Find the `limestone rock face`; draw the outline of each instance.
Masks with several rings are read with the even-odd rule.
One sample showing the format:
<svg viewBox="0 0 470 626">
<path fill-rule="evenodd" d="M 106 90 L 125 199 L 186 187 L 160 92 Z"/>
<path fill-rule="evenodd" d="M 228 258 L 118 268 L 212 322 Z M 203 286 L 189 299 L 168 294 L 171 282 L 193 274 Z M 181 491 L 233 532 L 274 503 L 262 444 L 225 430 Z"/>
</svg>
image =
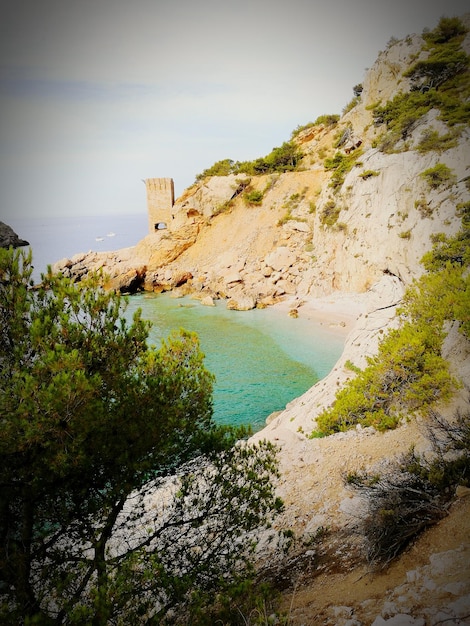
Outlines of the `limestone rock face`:
<svg viewBox="0 0 470 626">
<path fill-rule="evenodd" d="M 407 284 L 422 272 L 420 261 L 424 253 L 430 248 L 432 236 L 438 233 L 453 234 L 459 229 L 461 223 L 455 207 L 460 202 L 465 202 L 469 195 L 465 183 L 467 162 L 470 151 L 470 133 L 465 132 L 456 148 L 440 155 L 431 152 L 421 155 L 413 151 L 387 155 L 372 147 L 365 151 L 361 158 L 362 165 L 351 170 L 344 179 L 343 190 L 332 198 L 329 188 L 322 190 L 318 204 L 312 247 L 318 251 L 312 293 L 325 293 L 331 288 L 350 291 L 365 291 L 384 271 L 398 276 Z M 420 174 L 438 163 L 443 163 L 453 171 L 457 181 L 451 189 L 447 186 L 432 190 Z M 322 225 L 322 213 L 331 201 L 335 203 L 338 213 L 336 227 L 328 228 Z M 377 173 L 366 181 L 360 176 L 366 169 Z"/>
<path fill-rule="evenodd" d="M 178 228 L 189 221 L 194 223 L 203 218 L 209 219 L 221 211 L 222 207 L 232 199 L 243 187 L 243 181 L 247 180 L 246 175 L 230 175 L 228 176 L 218 176 L 212 177 L 190 188 L 178 199 L 173 207 L 173 219 L 169 226 L 172 230 Z"/>
<path fill-rule="evenodd" d="M 14 248 L 28 246 L 30 243 L 20 238 L 10 226 L 0 221 L 0 247 L 5 248 L 13 247 Z"/>
</svg>

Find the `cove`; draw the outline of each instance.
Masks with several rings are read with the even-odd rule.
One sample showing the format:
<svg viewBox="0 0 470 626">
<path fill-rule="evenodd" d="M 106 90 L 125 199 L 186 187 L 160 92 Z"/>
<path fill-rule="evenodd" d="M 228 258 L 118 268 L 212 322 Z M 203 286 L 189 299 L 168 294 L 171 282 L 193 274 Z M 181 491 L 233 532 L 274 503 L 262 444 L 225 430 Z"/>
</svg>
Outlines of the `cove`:
<svg viewBox="0 0 470 626">
<path fill-rule="evenodd" d="M 221 424 L 250 426 L 254 432 L 263 428 L 267 417 L 275 411 L 283 410 L 288 403 L 300 395 L 329 373 L 341 354 L 344 346 L 344 338 L 316 322 L 301 318 L 293 319 L 286 313 L 271 308 L 246 311 L 234 311 L 226 309 L 225 302 L 217 301 L 215 307 L 207 307 L 188 297 L 176 299 L 169 294 L 137 294 L 129 297 L 129 303 L 125 316 L 130 320 L 137 309 L 141 308 L 143 318 L 152 322 L 149 341 L 159 348 L 162 339 L 166 339 L 172 330 L 183 328 L 197 333 L 205 359 L 205 365 L 216 377 L 213 400 L 215 421 Z"/>
</svg>

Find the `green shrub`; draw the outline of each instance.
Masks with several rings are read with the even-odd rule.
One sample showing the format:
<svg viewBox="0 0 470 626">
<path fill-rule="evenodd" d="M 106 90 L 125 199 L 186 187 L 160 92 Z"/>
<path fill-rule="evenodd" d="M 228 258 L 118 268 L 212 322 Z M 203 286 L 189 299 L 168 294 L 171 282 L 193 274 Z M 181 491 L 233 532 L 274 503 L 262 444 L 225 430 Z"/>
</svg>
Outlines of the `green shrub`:
<svg viewBox="0 0 470 626">
<path fill-rule="evenodd" d="M 455 132 L 450 132 L 443 135 L 439 135 L 438 131 L 431 129 L 426 129 L 422 134 L 419 142 L 417 146 L 417 150 L 422 153 L 433 151 L 442 152 L 447 150 L 456 146 L 458 142 L 458 138 Z"/>
<path fill-rule="evenodd" d="M 425 266 L 433 268 L 432 272 L 423 276 L 419 283 L 426 294 L 427 301 L 422 298 L 414 284 L 405 295 L 404 302 L 410 315 L 419 320 L 424 324 L 434 323 L 438 320 L 455 320 L 459 322 L 459 331 L 470 340 L 470 277 L 468 273 L 470 250 L 469 241 L 463 238 L 462 233 L 458 233 L 455 238 L 446 238 L 438 244 L 433 252 L 426 254 L 423 260 Z"/>
<path fill-rule="evenodd" d="M 316 118 L 316 120 L 303 125 L 300 125 L 293 130 L 291 134 L 292 139 L 299 135 L 303 131 L 309 128 L 322 125 L 329 127 L 336 125 L 340 118 L 340 116 L 336 114 L 323 114 Z"/>
<path fill-rule="evenodd" d="M 431 44 L 439 44 L 446 43 L 456 38 L 459 38 L 468 32 L 466 27 L 458 17 L 447 17 L 443 16 L 434 30 L 430 31 L 423 31 L 422 37 Z"/>
<path fill-rule="evenodd" d="M 252 190 L 248 191 L 248 190 L 244 192 L 243 196 L 244 200 L 247 205 L 259 205 L 262 203 L 263 197 L 263 192 L 259 190 Z"/>
<path fill-rule="evenodd" d="M 352 361 L 348 359 L 345 363 L 345 368 L 356 373 L 360 373 L 361 371 L 361 369 L 352 363 Z"/>
<path fill-rule="evenodd" d="M 345 474 L 344 481 L 347 486 L 354 489 L 367 502 L 367 512 L 361 519 L 359 526 L 366 539 L 366 557 L 372 565 L 382 567 L 394 559 L 418 534 L 447 515 L 447 503 L 453 496 L 457 485 L 470 485 L 470 413 L 457 410 L 451 421 L 434 411 L 428 413 L 427 432 L 432 448 L 432 456 L 420 456 L 412 449 L 383 470 Z"/>
<path fill-rule="evenodd" d="M 330 182 L 330 187 L 337 191 L 339 190 L 343 183 L 347 172 L 350 171 L 357 161 L 363 150 L 357 150 L 348 155 L 342 153 L 338 151 L 332 158 L 325 159 L 324 164 L 325 170 L 333 172 Z"/>
<path fill-rule="evenodd" d="M 358 175 L 364 180 L 365 180 L 372 177 L 377 176 L 381 173 L 380 172 L 373 170 L 366 170 L 360 174 Z"/>
<path fill-rule="evenodd" d="M 303 131 L 313 127 L 316 125 L 314 122 L 308 122 L 308 123 L 301 125 L 297 126 L 291 133 L 291 139 L 293 139 L 299 135 Z"/>
<path fill-rule="evenodd" d="M 323 124 L 327 126 L 332 126 L 336 125 L 340 118 L 340 116 L 336 114 L 323 114 L 316 118 L 315 122 L 313 123 L 316 125 L 321 125 Z"/>
<path fill-rule="evenodd" d="M 299 148 L 293 141 L 285 142 L 279 147 L 274 148 L 267 156 L 256 159 L 253 161 L 235 162 L 229 159 L 225 159 L 217 162 L 212 166 L 196 176 L 196 181 L 200 181 L 211 176 L 226 176 L 230 174 L 246 174 L 250 176 L 257 175 L 290 171 L 296 170 L 300 164 L 303 154 Z"/>
<path fill-rule="evenodd" d="M 276 225 L 280 227 L 287 223 L 289 221 L 293 219 L 293 217 L 290 211 L 288 211 L 278 220 Z"/>
<path fill-rule="evenodd" d="M 337 393 L 335 402 L 332 407 L 323 411 L 317 418 L 317 429 L 326 434 L 344 430 L 359 424 L 366 426 L 373 426 L 379 430 L 394 428 L 405 414 L 418 410 L 422 411 L 438 400 L 448 399 L 456 383 L 450 375 L 447 362 L 441 357 L 440 348 L 443 336 L 441 331 L 430 325 L 417 325 L 407 321 L 401 328 L 390 331 L 380 345 L 377 356 L 367 359 L 368 366 Z"/>
<path fill-rule="evenodd" d="M 333 226 L 337 222 L 339 215 L 341 211 L 341 207 L 338 207 L 334 201 L 330 199 L 324 206 L 320 216 L 320 221 L 323 226 Z"/>
<path fill-rule="evenodd" d="M 454 45 L 436 47 L 426 59 L 418 62 L 405 72 L 404 76 L 409 77 L 411 82 L 411 89 L 423 92 L 433 89 L 437 90 L 446 83 L 448 83 L 457 76 L 466 72 L 469 64 L 469 58 L 465 52 Z"/>
<path fill-rule="evenodd" d="M 256 175 L 279 172 L 293 171 L 297 169 L 303 156 L 303 154 L 295 143 L 291 142 L 285 142 L 279 147 L 275 148 L 265 157 L 259 158 L 249 162 L 238 162 L 234 164 L 235 173 L 245 173 L 249 175 Z"/>
<path fill-rule="evenodd" d="M 429 168 L 421 173 L 421 177 L 425 180 L 431 189 L 436 189 L 445 184 L 449 186 L 455 183 L 456 178 L 451 169 L 446 165 L 442 163 L 438 163 L 433 167 Z"/>
<path fill-rule="evenodd" d="M 204 170 L 199 174 L 196 175 L 196 181 L 201 181 L 208 177 L 215 176 L 226 176 L 233 173 L 233 169 L 234 163 L 231 159 L 225 159 L 214 163 L 211 167 Z"/>
<path fill-rule="evenodd" d="M 359 103 L 361 99 L 359 95 L 355 95 L 350 102 L 346 104 L 342 111 L 342 114 L 345 115 L 350 111 Z"/>
<path fill-rule="evenodd" d="M 399 93 L 393 99 L 389 101 L 383 106 L 378 106 L 373 109 L 373 117 L 375 125 L 386 124 L 388 131 L 395 135 L 400 139 L 406 139 L 415 126 L 419 119 L 432 108 L 433 103 L 432 94 L 426 93 L 415 92 L 411 93 Z"/>
</svg>

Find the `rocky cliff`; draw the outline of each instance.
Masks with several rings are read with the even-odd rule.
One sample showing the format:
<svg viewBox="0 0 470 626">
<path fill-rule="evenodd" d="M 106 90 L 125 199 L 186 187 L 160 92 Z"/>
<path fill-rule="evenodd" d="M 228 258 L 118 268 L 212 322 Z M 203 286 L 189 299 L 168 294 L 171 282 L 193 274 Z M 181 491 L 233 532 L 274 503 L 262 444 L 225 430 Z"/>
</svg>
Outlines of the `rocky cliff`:
<svg viewBox="0 0 470 626">
<path fill-rule="evenodd" d="M 340 575 L 337 595 L 330 589 L 323 604 L 315 597 L 310 613 L 305 604 L 296 611 L 291 599 L 291 624 L 428 624 L 467 618 L 470 613 L 470 579 L 462 570 L 452 589 L 441 582 L 439 600 L 431 597 L 432 578 L 416 583 L 434 553 L 453 548 L 455 555 L 445 553 L 449 576 L 468 551 L 468 526 L 451 541 L 425 546 L 420 556 L 421 573 L 411 572 L 410 560 L 401 573 L 407 585 L 399 595 L 400 579 L 375 578 L 364 568 L 358 573 L 371 584 L 369 592 L 361 586 L 362 604 L 353 598 L 358 580 L 343 582 L 354 567 L 354 527 L 363 510 L 344 485 L 343 474 L 386 461 L 414 446 L 421 452 L 430 447 L 418 419 L 386 433 L 361 428 L 314 441 L 305 437 L 321 408 L 332 403 L 336 392 L 351 376 L 348 361 L 363 368 L 367 356 L 375 353 L 380 336 L 396 322 L 395 313 L 406 287 L 424 272 L 420 260 L 438 236 L 456 234 L 463 223 L 458 207 L 470 203 L 470 132 L 468 124 L 468 55 L 470 51 L 470 14 L 460 19 L 467 28 L 447 65 L 419 63 L 435 58 L 429 39 L 414 34 L 401 41 L 391 41 L 367 73 L 341 116 L 324 116 L 294 132 L 291 140 L 303 155 L 293 171 L 271 171 L 266 173 L 232 172 L 227 175 L 203 177 L 176 200 L 167 229 L 148 235 L 133 248 L 115 253 L 91 253 L 59 262 L 54 269 L 79 279 L 98 267 L 108 273 L 107 287 L 124 292 L 173 290 L 175 295 L 191 294 L 209 306 L 216 299 L 225 299 L 229 308 L 247 309 L 285 302 L 300 315 L 305 304 L 332 302 L 338 308 L 357 312 L 357 320 L 347 340 L 344 354 L 330 375 L 277 415 L 257 437 L 268 437 L 280 445 L 282 477 L 278 488 L 287 506 L 279 525 L 293 529 L 299 538 L 311 536 L 320 528 L 337 531 L 329 543 L 330 557 Z M 454 328 L 448 335 L 443 349 L 462 385 L 447 414 L 458 406 L 467 406 L 470 375 L 470 346 Z M 303 569 L 291 567 L 289 583 L 316 587 L 304 566 L 315 551 L 305 548 L 298 557 Z M 425 97 L 442 80 L 452 80 L 452 101 L 441 98 L 439 107 Z M 468 520 L 470 497 L 458 503 L 461 519 Z M 400 97 L 417 106 L 403 110 Z"/>
<path fill-rule="evenodd" d="M 245 174 L 207 177 L 189 188 L 176 200 L 168 228 L 148 235 L 131 250 L 121 254 L 93 253 L 57 263 L 56 269 L 80 277 L 92 268 L 104 267 L 110 278 L 109 286 L 124 291 L 143 289 L 159 291 L 184 287 L 185 292 L 233 301 L 231 306 L 245 308 L 270 303 L 288 294 L 319 296 L 339 291 L 365 292 L 385 274 L 397 276 L 405 285 L 421 273 L 420 259 L 436 233 L 453 234 L 461 225 L 455 207 L 468 199 L 468 162 L 470 134 L 467 126 L 447 149 L 418 150 L 424 134 L 446 134 L 450 128 L 440 119 L 439 110 L 433 108 L 413 122 L 391 150 L 379 145 L 386 129 L 386 123 L 378 123 L 375 108 L 390 101 L 398 94 L 411 90 L 411 80 L 405 74 L 416 60 L 427 55 L 423 38 L 414 34 L 403 41 L 392 42 L 367 72 L 359 94 L 336 122 L 307 125 L 292 138 L 304 155 L 296 170 L 251 176 Z M 445 184 L 431 186 L 422 173 L 439 164 L 446 166 L 453 174 Z M 260 200 L 251 203 L 246 191 L 259 192 Z M 461 46 L 468 54 L 470 42 L 468 33 Z M 330 162 L 337 158 L 338 169 Z"/>
</svg>

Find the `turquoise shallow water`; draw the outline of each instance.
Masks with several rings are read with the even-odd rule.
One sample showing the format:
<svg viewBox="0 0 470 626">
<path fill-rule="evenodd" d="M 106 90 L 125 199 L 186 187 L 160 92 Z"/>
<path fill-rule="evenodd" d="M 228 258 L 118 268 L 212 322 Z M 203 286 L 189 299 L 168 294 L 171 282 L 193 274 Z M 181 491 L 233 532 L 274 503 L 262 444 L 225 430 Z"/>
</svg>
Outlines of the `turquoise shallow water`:
<svg viewBox="0 0 470 626">
<path fill-rule="evenodd" d="M 130 317 L 137 308 L 141 308 L 143 317 L 151 321 L 153 325 L 150 335 L 150 342 L 159 346 L 161 338 L 167 338 L 171 330 L 181 328 L 197 333 L 204 353 L 206 366 L 216 377 L 214 392 L 214 419 L 219 423 L 235 425 L 250 425 L 254 431 L 261 429 L 265 424 L 266 417 L 273 412 L 285 408 L 286 404 L 297 397 L 330 372 L 341 353 L 344 345 L 344 339 L 316 322 L 301 318 L 293 319 L 283 312 L 271 309 L 244 311 L 228 311 L 224 302 L 218 302 L 215 307 L 207 307 L 190 298 L 176 299 L 168 295 L 139 294 L 131 297 L 126 315 Z"/>
</svg>

